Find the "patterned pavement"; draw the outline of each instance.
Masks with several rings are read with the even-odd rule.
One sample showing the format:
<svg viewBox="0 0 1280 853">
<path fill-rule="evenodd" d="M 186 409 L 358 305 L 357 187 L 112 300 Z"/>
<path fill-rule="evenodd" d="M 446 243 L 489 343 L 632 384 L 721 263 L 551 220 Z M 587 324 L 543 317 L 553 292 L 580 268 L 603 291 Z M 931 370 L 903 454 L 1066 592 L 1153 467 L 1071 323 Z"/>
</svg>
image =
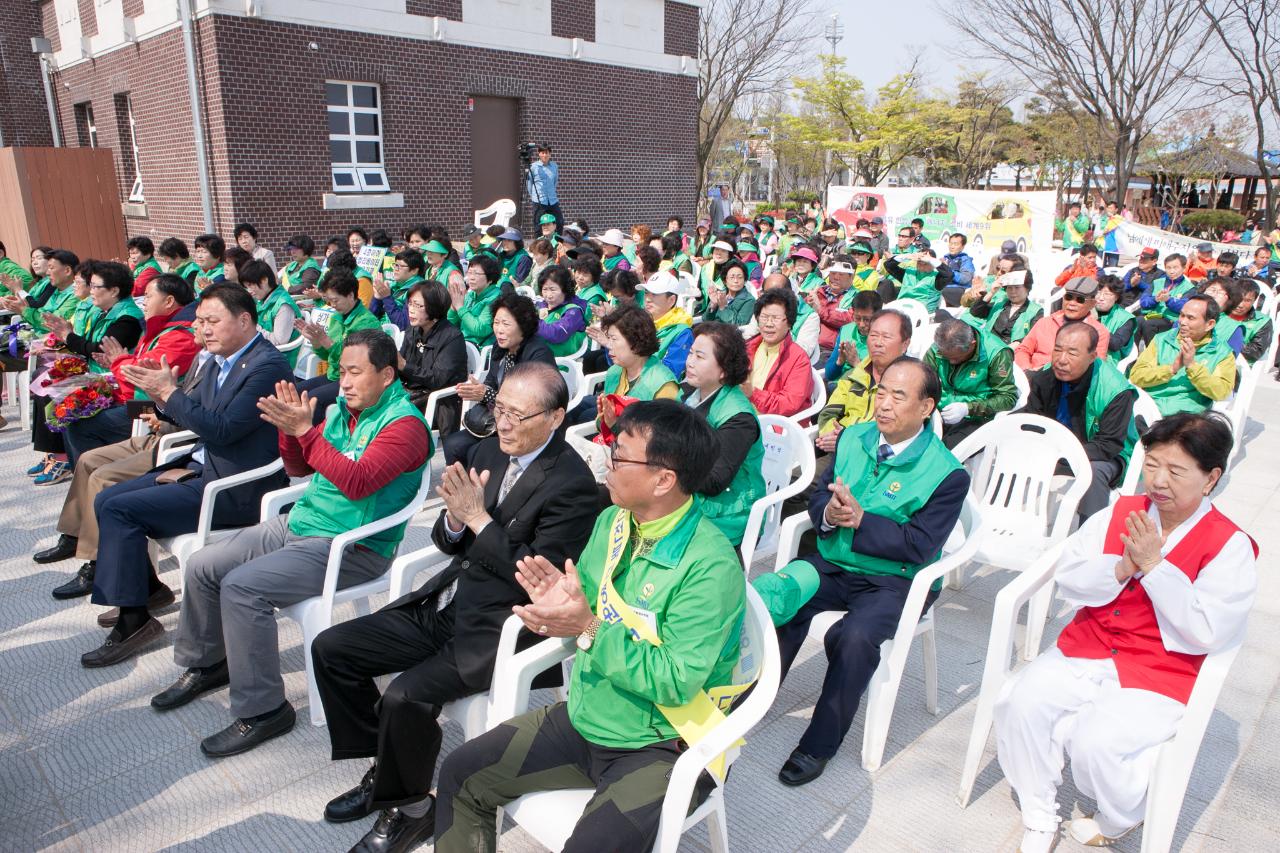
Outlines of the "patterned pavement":
<svg viewBox="0 0 1280 853">
<path fill-rule="evenodd" d="M 155 714 L 147 703 L 176 676 L 168 641 L 130 662 L 104 670 L 82 670 L 77 658 L 103 638 L 87 599 L 56 603 L 48 592 L 76 569 L 74 561 L 39 567 L 29 557 L 50 542 L 65 486 L 33 488 L 21 473 L 33 460 L 13 406 L 3 408 L 12 425 L 0 433 L 0 477 L 10 485 L 0 496 L 0 851 L 42 850 L 339 851 L 348 849 L 368 828 L 368 821 L 333 827 L 320 818 L 326 800 L 358 781 L 363 765 L 329 761 L 327 732 L 308 723 L 300 630 L 291 622 L 279 623 L 286 687 L 300 718 L 294 731 L 242 756 L 213 762 L 199 753 L 198 740 L 230 722 L 226 691 L 216 691 L 173 713 Z M 825 669 L 820 647 L 811 642 L 783 686 L 772 712 L 750 738 L 727 789 L 731 844 L 736 850 L 1014 851 L 1020 832 L 1016 809 L 990 746 L 969 807 L 961 810 L 954 798 L 982 670 L 992 601 L 1009 574 L 983 569 L 960 591 L 945 590 L 937 606 L 941 709 L 935 718 L 924 710 L 918 645 L 908 665 L 881 771 L 868 775 L 858 763 L 861 718 L 821 779 L 797 791 L 778 784 L 775 774 L 805 727 Z M 1275 701 L 1280 670 L 1280 579 L 1275 575 L 1280 533 L 1264 521 L 1280 514 L 1280 435 L 1263 425 L 1280 422 L 1280 386 L 1265 378 L 1255 398 L 1245 451 L 1220 495 L 1219 506 L 1254 536 L 1262 547 L 1259 598 L 1250 622 L 1246 647 L 1238 658 L 1208 730 L 1174 844 L 1182 851 L 1280 850 L 1280 824 L 1274 818 L 1280 795 L 1280 702 Z M 500 840 L 503 851 L 540 850 L 528 836 L 513 828 Z M 423 512 L 410 529 L 410 548 L 424 544 L 433 512 Z M 708 850 L 705 829 L 688 835 L 682 849 Z M 1079 807 L 1069 781 L 1059 795 L 1065 811 Z M 168 635 L 176 629 L 177 605 L 160 616 Z M 460 729 L 446 724 L 445 751 L 460 743 Z M 1118 849 L 1138 851 L 1137 832 Z M 172 564 L 161 577 L 176 587 Z M 1078 849 L 1065 839 L 1058 851 Z"/>
</svg>

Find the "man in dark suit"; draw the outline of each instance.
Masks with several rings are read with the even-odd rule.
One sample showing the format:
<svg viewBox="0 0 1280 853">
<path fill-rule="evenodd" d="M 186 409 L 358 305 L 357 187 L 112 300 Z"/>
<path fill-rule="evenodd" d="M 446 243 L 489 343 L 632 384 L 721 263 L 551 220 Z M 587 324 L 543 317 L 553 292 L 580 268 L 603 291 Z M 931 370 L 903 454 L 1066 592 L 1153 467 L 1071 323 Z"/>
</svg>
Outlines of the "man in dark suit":
<svg viewBox="0 0 1280 853">
<path fill-rule="evenodd" d="M 200 437 L 191 452 L 136 479 L 110 487 L 97 495 L 93 505 L 101 533 L 92 602 L 120 606 L 119 619 L 102 646 L 81 656 L 84 667 L 108 666 L 128 659 L 163 635 L 163 627 L 148 613 L 147 599 L 162 587 L 147 553 L 147 539 L 170 537 L 196 531 L 204 487 L 215 480 L 265 465 L 279 456 L 276 428 L 259 417 L 257 399 L 271 395 L 277 382 L 293 378 L 287 360 L 258 331 L 255 300 L 239 285 L 214 285 L 203 292 L 195 318 L 215 363 L 206 366 L 194 391 L 181 391 L 169 364 L 143 361 L 125 369 L 128 380 L 154 400 L 161 416 Z M 261 495 L 288 482 L 282 471 L 273 476 L 229 489 L 218 497 L 212 521 L 218 527 L 251 525 L 258 519 Z"/>
<path fill-rule="evenodd" d="M 560 430 L 569 396 L 560 372 L 547 364 L 525 363 L 510 370 L 495 400 L 496 434 L 476 444 L 466 462 L 449 465 L 437 490 L 446 505 L 432 531 L 433 542 L 453 563 L 417 590 L 374 614 L 334 626 L 319 635 L 312 645 L 313 667 L 330 732 L 333 759 L 376 758 L 360 784 L 329 802 L 324 815 L 331 822 L 353 821 L 383 808 L 373 827 L 355 849 L 377 851 L 405 850 L 430 834 L 434 819 L 430 792 L 441 741 L 437 716 L 445 703 L 489 689 L 500 632 L 514 605 L 528 602 L 527 595 L 515 579 L 517 560 L 539 554 L 557 564 L 578 557 L 590 534 L 597 501 L 595 480 L 583 460 L 567 445 Z M 373 677 L 401 671 L 380 697 Z"/>
</svg>

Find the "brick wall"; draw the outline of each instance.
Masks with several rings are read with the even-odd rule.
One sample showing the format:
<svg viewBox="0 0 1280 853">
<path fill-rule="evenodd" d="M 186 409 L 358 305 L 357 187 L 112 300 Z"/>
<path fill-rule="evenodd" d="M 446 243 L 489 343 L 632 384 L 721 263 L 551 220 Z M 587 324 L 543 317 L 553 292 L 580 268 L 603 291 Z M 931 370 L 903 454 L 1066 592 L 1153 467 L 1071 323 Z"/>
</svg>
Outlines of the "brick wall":
<svg viewBox="0 0 1280 853">
<path fill-rule="evenodd" d="M 88 38 L 98 34 L 98 29 L 95 4 L 94 0 L 77 0 L 78 12 L 81 25 L 81 37 Z"/>
<path fill-rule="evenodd" d="M 43 35 L 42 7 L 34 0 L 3 0 L 0 4 L 0 112 L 0 129 L 6 146 L 51 146 L 52 138 L 38 59 L 31 51 L 30 38 Z"/>
<path fill-rule="evenodd" d="M 308 231 L 318 243 L 354 224 L 398 230 L 420 222 L 441 222 L 458 236 L 472 220 L 469 95 L 519 98 L 519 138 L 549 141 L 561 169 L 560 198 L 567 216 L 586 218 L 595 230 L 647 221 L 658 227 L 672 213 L 691 221 L 696 201 L 694 78 L 454 45 L 215 15 L 197 21 L 216 229 L 228 235 L 236 221 L 254 221 L 265 244 L 279 253 L 286 238 L 297 231 Z M 179 32 L 173 31 L 71 68 L 58 76 L 72 87 L 60 97 L 64 127 L 73 128 L 73 104 L 92 100 L 99 122 L 99 145 L 117 150 L 117 170 L 123 167 L 113 107 L 113 94 L 130 91 L 136 123 L 148 217 L 126 220 L 129 233 L 191 238 L 203 229 Z M 391 191 L 405 194 L 404 208 L 387 210 L 324 211 L 321 195 L 331 189 L 324 89 L 326 78 L 377 83 L 382 87 L 385 164 Z M 664 119 L 659 123 L 622 106 L 645 101 L 664 103 Z M 567 102 L 557 81 L 574 80 L 574 96 Z M 133 175 L 121 175 L 121 199 L 126 198 Z"/>
<path fill-rule="evenodd" d="M 61 49 L 60 34 L 57 21 L 57 14 L 54 0 L 40 0 L 41 27 L 44 37 L 48 38 L 55 52 Z M 5 27 L 5 32 L 9 28 Z"/>
<path fill-rule="evenodd" d="M 122 0 L 122 7 L 123 13 L 126 18 L 133 18 L 141 16 L 145 10 L 145 4 L 144 0 Z"/>
<path fill-rule="evenodd" d="M 682 55 L 696 58 L 698 53 L 698 31 L 699 11 L 697 7 L 669 0 L 664 1 L 664 53 L 672 55 Z"/>
<path fill-rule="evenodd" d="M 462 0 L 406 0 L 406 10 L 407 14 L 429 17 L 442 17 L 450 20 L 463 21 Z"/>
<path fill-rule="evenodd" d="M 596 7 L 595 0 L 551 0 L 551 28 L 553 36 L 567 38 L 580 38 L 586 41 L 594 41 L 596 36 Z"/>
</svg>

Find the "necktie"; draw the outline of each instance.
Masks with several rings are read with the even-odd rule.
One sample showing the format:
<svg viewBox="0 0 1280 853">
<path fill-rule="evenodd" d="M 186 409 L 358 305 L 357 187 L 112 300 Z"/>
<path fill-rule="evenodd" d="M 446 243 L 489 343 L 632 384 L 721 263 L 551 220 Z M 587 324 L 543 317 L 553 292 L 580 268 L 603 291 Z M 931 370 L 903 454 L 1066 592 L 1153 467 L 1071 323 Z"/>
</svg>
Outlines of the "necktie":
<svg viewBox="0 0 1280 853">
<path fill-rule="evenodd" d="M 512 457 L 499 489 L 498 500 L 499 505 L 503 502 L 511 489 L 519 478 L 522 472 L 522 468 L 518 459 Z"/>
<path fill-rule="evenodd" d="M 877 455 L 877 464 L 882 463 L 894 454 L 893 448 L 887 444 L 882 444 L 878 446 Z"/>
</svg>

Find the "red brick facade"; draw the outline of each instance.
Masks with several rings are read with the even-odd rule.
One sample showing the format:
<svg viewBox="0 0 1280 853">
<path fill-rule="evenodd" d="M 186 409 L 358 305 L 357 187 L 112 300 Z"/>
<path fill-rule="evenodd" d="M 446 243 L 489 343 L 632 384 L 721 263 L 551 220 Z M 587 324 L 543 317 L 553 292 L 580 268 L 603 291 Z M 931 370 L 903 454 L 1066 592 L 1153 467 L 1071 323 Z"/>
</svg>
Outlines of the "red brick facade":
<svg viewBox="0 0 1280 853">
<path fill-rule="evenodd" d="M 42 9 L 32 0 L 14 0 L 0 3 L 0 70 L 0 133 L 6 146 L 52 146 L 52 137 L 37 55 L 31 52 L 30 38 L 42 35 Z"/>
<path fill-rule="evenodd" d="M 462 0 L 406 0 L 406 10 L 408 14 L 429 17 L 441 17 L 451 20 L 459 21 L 463 20 Z"/>
<path fill-rule="evenodd" d="M 568 38 L 580 38 L 586 41 L 594 41 L 596 37 L 596 7 L 595 0 L 551 0 L 551 27 L 553 36 Z"/>
<path fill-rule="evenodd" d="M 145 10 L 145 0 L 122 0 L 122 7 L 124 16 L 128 18 L 134 18 L 142 15 Z"/>
<path fill-rule="evenodd" d="M 556 58 L 217 15 L 199 19 L 197 28 L 216 230 L 228 235 L 237 221 L 255 222 L 264 243 L 279 252 L 288 235 L 309 232 L 318 243 L 354 224 L 398 230 L 419 222 L 441 222 L 459 235 L 472 219 L 469 96 L 518 98 L 519 138 L 550 141 L 561 169 L 560 198 L 565 213 L 602 228 L 647 221 L 660 226 L 670 214 L 691 220 L 696 200 L 694 78 Z M 114 96 L 128 91 L 136 121 L 147 217 L 126 219 L 129 233 L 190 238 L 203 230 L 179 30 L 175 30 L 67 69 L 58 76 L 63 127 L 74 128 L 74 103 L 93 101 L 100 145 L 116 149 L 123 201 L 133 180 L 119 154 L 123 131 L 114 117 Z M 331 188 L 324 81 L 374 82 L 381 85 L 384 159 L 391 192 L 404 194 L 404 208 L 323 211 L 321 196 Z M 626 105 L 647 101 L 663 104 L 664 121 L 654 123 Z M 563 98 L 562 81 L 573 81 L 574 98 Z"/>
<path fill-rule="evenodd" d="M 664 1 L 664 50 L 665 54 L 696 57 L 698 52 L 698 31 L 699 11 L 697 7 L 668 0 Z"/>
<path fill-rule="evenodd" d="M 98 34 L 98 28 L 95 4 L 95 0 L 77 0 L 78 11 L 81 27 L 81 37 L 88 38 Z"/>
</svg>

